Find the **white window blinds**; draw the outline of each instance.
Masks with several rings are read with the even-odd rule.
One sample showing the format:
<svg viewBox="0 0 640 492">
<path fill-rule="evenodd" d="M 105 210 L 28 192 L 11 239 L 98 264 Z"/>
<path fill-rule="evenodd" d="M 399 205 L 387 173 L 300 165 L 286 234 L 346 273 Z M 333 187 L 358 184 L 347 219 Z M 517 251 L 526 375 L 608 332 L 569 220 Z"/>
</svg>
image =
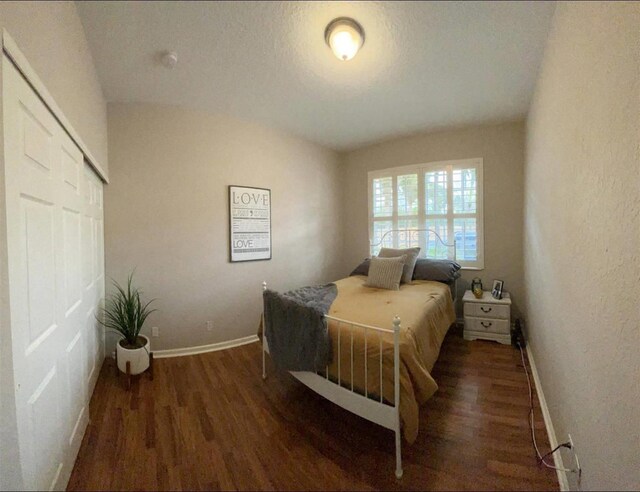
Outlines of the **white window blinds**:
<svg viewBox="0 0 640 492">
<path fill-rule="evenodd" d="M 456 260 L 465 268 L 484 268 L 482 201 L 482 158 L 455 161 L 448 161 L 369 172 L 369 235 L 372 255 L 376 255 L 381 247 L 407 247 L 418 246 L 422 247 L 421 256 L 432 258 L 453 258 L 453 248 L 444 248 L 433 234 L 420 233 L 412 234 L 389 234 L 381 241 L 385 233 L 391 230 L 406 230 L 429 229 L 435 231 L 445 243 L 452 244 L 455 238 L 456 245 L 455 252 Z"/>
</svg>

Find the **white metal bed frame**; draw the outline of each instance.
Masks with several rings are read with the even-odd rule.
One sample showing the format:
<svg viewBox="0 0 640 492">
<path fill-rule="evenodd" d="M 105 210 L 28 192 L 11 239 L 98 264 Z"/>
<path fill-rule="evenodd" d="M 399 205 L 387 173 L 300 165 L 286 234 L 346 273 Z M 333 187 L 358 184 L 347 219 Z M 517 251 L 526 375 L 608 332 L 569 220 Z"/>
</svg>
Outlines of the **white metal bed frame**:
<svg viewBox="0 0 640 492">
<path fill-rule="evenodd" d="M 400 396 L 400 355 L 399 350 L 401 319 L 396 315 L 392 321 L 392 328 L 385 328 L 367 325 L 326 315 L 324 319 L 334 321 L 338 326 L 338 377 L 336 383 L 329 378 L 329 366 L 325 368 L 324 374 L 305 371 L 289 371 L 295 378 L 320 395 L 341 407 L 359 416 L 395 432 L 396 464 L 395 475 L 399 480 L 403 475 L 401 451 Z M 394 342 L 394 401 L 392 406 L 384 401 L 383 396 L 382 333 L 392 333 Z M 368 335 L 370 331 L 377 332 L 380 348 L 380 394 L 376 400 L 370 396 L 368 390 L 367 353 Z M 353 350 L 353 333 L 355 328 L 364 330 L 365 352 L 364 368 L 365 380 L 364 395 L 360 394 L 353 384 L 354 355 Z M 413 229 L 409 230 L 393 230 L 386 232 L 378 243 L 372 244 L 373 247 L 383 245 L 388 234 L 394 238 L 393 246 L 398 246 L 398 239 L 404 237 L 404 244 L 413 244 L 413 235 L 423 232 L 434 235 L 439 243 L 446 248 L 453 248 L 453 260 L 456 260 L 456 243 L 450 244 L 445 243 L 437 232 L 429 229 Z M 344 326 L 348 326 L 351 343 L 351 355 L 350 359 L 351 383 L 350 388 L 342 384 L 341 349 L 340 339 Z M 263 326 L 262 347 L 262 376 L 266 381 L 266 354 L 269 350 L 265 334 L 264 311 L 262 317 Z M 455 303 L 456 293 L 455 281 L 452 295 Z M 267 289 L 267 282 L 262 282 L 263 291 Z"/>
</svg>

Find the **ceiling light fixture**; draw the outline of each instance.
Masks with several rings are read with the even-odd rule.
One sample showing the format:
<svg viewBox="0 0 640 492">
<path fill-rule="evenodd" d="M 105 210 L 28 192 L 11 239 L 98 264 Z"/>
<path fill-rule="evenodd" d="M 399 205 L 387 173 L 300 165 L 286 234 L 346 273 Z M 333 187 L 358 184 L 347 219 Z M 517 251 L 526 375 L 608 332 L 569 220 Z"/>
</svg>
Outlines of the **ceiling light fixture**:
<svg viewBox="0 0 640 492">
<path fill-rule="evenodd" d="M 325 41 L 337 58 L 343 61 L 347 61 L 353 58 L 364 44 L 365 38 L 364 31 L 361 25 L 352 18 L 340 17 L 331 21 L 327 26 L 325 30 Z"/>
</svg>

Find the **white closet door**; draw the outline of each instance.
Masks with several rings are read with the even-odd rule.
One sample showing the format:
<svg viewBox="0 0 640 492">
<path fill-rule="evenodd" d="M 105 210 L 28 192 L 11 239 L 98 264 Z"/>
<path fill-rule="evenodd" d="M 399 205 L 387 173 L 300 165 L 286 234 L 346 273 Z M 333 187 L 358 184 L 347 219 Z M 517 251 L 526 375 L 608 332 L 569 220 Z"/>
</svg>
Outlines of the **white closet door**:
<svg viewBox="0 0 640 492">
<path fill-rule="evenodd" d="M 103 293 L 102 250 L 98 243 L 102 238 L 102 208 L 94 204 L 103 191 L 99 180 L 88 172 L 81 152 L 7 58 L 3 57 L 3 108 L 5 159 L 5 185 L 11 328 L 19 448 L 24 488 L 32 489 L 65 488 L 88 420 L 88 402 L 101 360 L 102 345 L 95 319 L 95 309 Z"/>
<path fill-rule="evenodd" d="M 84 171 L 85 186 L 84 191 L 84 210 L 82 220 L 82 285 L 86 302 L 84 306 L 85 321 L 86 367 L 89 395 L 93 392 L 104 357 L 103 353 L 104 345 L 104 330 L 96 320 L 96 312 L 104 295 L 105 284 L 104 269 L 103 209 L 103 186 L 102 182 L 88 164 L 85 164 Z"/>
</svg>

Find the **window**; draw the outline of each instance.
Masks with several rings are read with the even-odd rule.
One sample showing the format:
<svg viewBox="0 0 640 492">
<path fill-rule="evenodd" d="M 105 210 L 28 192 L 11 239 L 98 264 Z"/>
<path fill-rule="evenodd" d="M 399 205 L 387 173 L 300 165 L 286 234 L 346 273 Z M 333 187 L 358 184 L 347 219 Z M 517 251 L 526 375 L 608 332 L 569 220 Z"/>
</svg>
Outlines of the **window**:
<svg viewBox="0 0 640 492">
<path fill-rule="evenodd" d="M 420 165 L 369 172 L 369 235 L 372 255 L 377 254 L 381 246 L 400 248 L 418 246 L 422 247 L 421 256 L 454 259 L 453 248 L 444 247 L 433 234 L 420 233 L 412 234 L 395 234 L 384 237 L 384 243 L 380 244 L 385 233 L 391 230 L 406 230 L 429 229 L 435 231 L 445 243 L 456 243 L 455 258 L 464 268 L 484 269 L 483 248 L 482 180 L 483 173 L 482 158 L 441 162 Z"/>
</svg>

